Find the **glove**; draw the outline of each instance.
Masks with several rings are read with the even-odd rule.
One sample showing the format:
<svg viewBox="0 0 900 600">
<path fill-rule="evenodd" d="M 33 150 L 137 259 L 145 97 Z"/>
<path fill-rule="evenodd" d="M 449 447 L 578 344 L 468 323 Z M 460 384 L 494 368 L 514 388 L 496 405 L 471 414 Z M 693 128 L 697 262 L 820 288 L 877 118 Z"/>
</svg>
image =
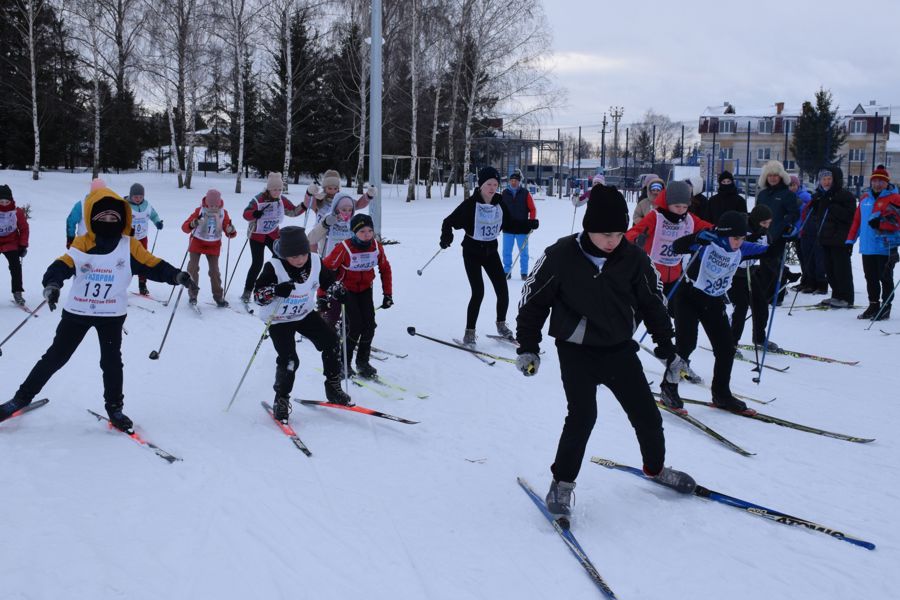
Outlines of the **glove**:
<svg viewBox="0 0 900 600">
<path fill-rule="evenodd" d="M 55 310 L 60 296 L 60 287 L 54 284 L 48 284 L 43 291 L 43 297 L 47 300 L 48 306 L 51 311 Z"/>
<path fill-rule="evenodd" d="M 319 190 L 318 186 L 314 183 L 311 183 L 308 187 L 306 193 L 310 196 L 314 196 L 318 194 Z"/>
<path fill-rule="evenodd" d="M 316 301 L 316 308 L 318 312 L 323 313 L 328 311 L 331 307 L 329 299 L 325 296 L 319 296 Z"/>
<path fill-rule="evenodd" d="M 675 357 L 676 353 L 675 347 L 670 340 L 666 340 L 659 344 L 654 348 L 653 353 L 657 358 L 666 362 L 667 363 Z"/>
<path fill-rule="evenodd" d="M 199 288 L 188 273 L 184 271 L 180 271 L 177 275 L 175 279 L 176 284 L 181 285 L 185 287 L 190 291 L 194 292 L 199 291 Z"/>
<path fill-rule="evenodd" d="M 21 247 L 19 250 L 20 254 L 20 258 L 24 258 L 27 254 L 27 247 Z"/>
<path fill-rule="evenodd" d="M 710 243 L 717 242 L 718 236 L 710 230 L 704 230 L 697 235 L 697 239 L 698 243 L 705 245 Z"/>
<path fill-rule="evenodd" d="M 538 371 L 540 363 L 540 359 L 539 354 L 528 352 L 517 355 L 516 364 L 516 368 L 523 373 L 526 377 L 535 375 Z"/>
<path fill-rule="evenodd" d="M 880 230 L 880 217 L 877 216 L 872 218 L 868 221 L 868 225 L 872 228 L 876 230 Z"/>
<path fill-rule="evenodd" d="M 686 361 L 676 354 L 672 358 L 668 359 L 666 365 L 666 370 L 664 376 L 664 381 L 668 383 L 676 384 L 680 383 L 682 371 L 686 368 Z"/>
<path fill-rule="evenodd" d="M 325 226 L 330 228 L 332 226 L 336 223 L 337 219 L 337 215 L 336 215 L 332 213 L 325 217 L 324 222 Z"/>
<path fill-rule="evenodd" d="M 646 232 L 640 234 L 635 238 L 634 243 L 637 247 L 642 248 L 644 247 L 647 241 L 648 235 Z"/>
<path fill-rule="evenodd" d="M 235 227 L 231 224 L 229 224 L 225 229 L 225 233 L 228 235 L 232 235 L 236 233 L 236 231 Z"/>
<path fill-rule="evenodd" d="M 782 237 L 785 239 L 794 239 L 798 237 L 799 233 L 799 228 L 795 227 L 796 226 L 790 224 L 786 224 L 782 233 Z"/>
<path fill-rule="evenodd" d="M 66 247 L 67 249 L 70 248 L 74 240 L 74 237 L 71 237 L 67 236 L 66 241 Z"/>
<path fill-rule="evenodd" d="M 155 223 L 155 225 L 158 230 L 162 230 L 163 228 L 164 223 L 161 219 L 159 222 Z"/>
<path fill-rule="evenodd" d="M 578 208 L 582 206 L 588 201 L 586 197 L 583 201 L 580 197 L 580 194 L 576 193 L 572 196 L 571 200 L 574 207 Z"/>
<path fill-rule="evenodd" d="M 295 287 L 293 281 L 289 281 L 280 283 L 274 286 L 274 292 L 275 296 L 282 298 L 288 298 L 291 294 Z"/>
<path fill-rule="evenodd" d="M 449 248 L 453 241 L 453 234 L 450 230 L 445 233 L 441 234 L 440 242 L 439 246 L 443 249 Z"/>
<path fill-rule="evenodd" d="M 528 227 L 532 230 L 537 230 L 539 225 L 539 221 L 536 219 L 532 219 L 528 220 Z"/>
<path fill-rule="evenodd" d="M 196 228 L 199 224 L 199 219 L 194 219 L 189 223 L 189 227 L 192 229 Z"/>
<path fill-rule="evenodd" d="M 366 192 L 366 194 L 370 199 L 374 199 L 376 197 L 377 193 L 377 188 L 374 186 L 370 185 Z"/>
<path fill-rule="evenodd" d="M 381 306 L 382 309 L 387 309 L 393 306 L 394 302 L 391 295 L 385 294 Z"/>
<path fill-rule="evenodd" d="M 347 291 L 344 287 L 341 282 L 336 282 L 331 285 L 328 291 L 328 295 L 333 299 L 341 303 L 343 303 L 346 298 Z"/>
<path fill-rule="evenodd" d="M 262 216 L 264 211 L 259 209 L 252 211 L 252 217 L 256 220 L 257 220 Z"/>
</svg>

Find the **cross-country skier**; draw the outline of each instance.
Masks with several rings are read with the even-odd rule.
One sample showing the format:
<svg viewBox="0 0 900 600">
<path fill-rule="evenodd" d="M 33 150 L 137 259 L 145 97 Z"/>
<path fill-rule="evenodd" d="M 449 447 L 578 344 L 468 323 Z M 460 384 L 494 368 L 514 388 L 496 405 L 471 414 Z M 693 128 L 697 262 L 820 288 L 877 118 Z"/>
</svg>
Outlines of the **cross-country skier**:
<svg viewBox="0 0 900 600">
<path fill-rule="evenodd" d="M 210 189 L 201 200 L 201 206 L 197 207 L 185 221 L 182 226 L 183 231 L 190 234 L 189 255 L 187 271 L 199 285 L 199 265 L 201 255 L 205 255 L 208 262 L 208 272 L 214 301 L 219 308 L 225 308 L 229 306 L 223 292 L 220 271 L 218 262 L 222 244 L 221 239 L 223 232 L 227 238 L 235 238 L 237 232 L 226 209 L 220 193 L 217 189 Z M 194 305 L 197 301 L 197 293 L 192 291 L 189 296 L 189 302 Z"/>
<path fill-rule="evenodd" d="M 157 230 L 162 230 L 164 223 L 155 210 L 145 198 L 145 191 L 143 185 L 139 183 L 135 183 L 130 187 L 129 194 L 126 199 L 131 206 L 132 214 L 132 237 L 138 241 L 146 250 L 148 246 L 149 224 L 153 223 Z M 139 276 L 139 295 L 150 295 L 146 283 L 146 277 Z"/>
<path fill-rule="evenodd" d="M 14 302 L 20 306 L 25 306 L 23 295 L 22 260 L 27 253 L 29 241 L 29 227 L 24 210 L 16 206 L 11 189 L 8 185 L 0 185 L 0 251 L 7 260 L 11 278 L 11 290 Z"/>
</svg>

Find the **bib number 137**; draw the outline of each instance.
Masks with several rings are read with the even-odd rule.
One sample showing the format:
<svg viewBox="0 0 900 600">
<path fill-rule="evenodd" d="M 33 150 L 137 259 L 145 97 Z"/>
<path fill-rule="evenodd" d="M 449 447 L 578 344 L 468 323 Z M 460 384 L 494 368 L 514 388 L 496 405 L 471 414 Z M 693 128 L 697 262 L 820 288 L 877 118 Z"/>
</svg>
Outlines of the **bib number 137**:
<svg viewBox="0 0 900 600">
<path fill-rule="evenodd" d="M 89 297 L 98 298 L 102 295 L 103 299 L 107 299 L 108 294 L 112 287 L 112 284 L 108 283 L 104 284 L 98 283 L 92 283 L 89 282 L 85 284 L 84 297 Z"/>
</svg>

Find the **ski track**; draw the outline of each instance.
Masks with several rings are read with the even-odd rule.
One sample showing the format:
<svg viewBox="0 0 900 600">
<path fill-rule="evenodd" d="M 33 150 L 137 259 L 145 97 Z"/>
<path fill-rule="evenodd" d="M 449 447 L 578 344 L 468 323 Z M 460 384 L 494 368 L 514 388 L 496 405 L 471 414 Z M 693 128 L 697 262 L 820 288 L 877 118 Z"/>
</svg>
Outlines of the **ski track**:
<svg viewBox="0 0 900 600">
<path fill-rule="evenodd" d="M 352 385 L 356 403 L 422 422 L 408 426 L 359 414 L 293 404 L 292 426 L 314 454 L 310 459 L 297 450 L 258 404 L 272 400 L 275 352 L 265 339 L 230 412 L 223 412 L 263 330 L 262 321 L 203 304 L 211 299 L 204 260 L 200 270 L 202 319 L 181 300 L 159 361 L 147 359 L 161 341 L 172 307 L 131 296 L 129 301 L 157 311 L 130 310 L 123 339 L 126 409 L 145 438 L 184 460 L 171 465 L 86 413 L 87 407 L 102 413 L 102 384 L 96 335 L 90 331 L 76 353 L 40 394 L 52 401 L 38 411 L 0 425 L 0 488 L 8 517 L 0 535 L 0 597 L 16 600 L 292 597 L 457 600 L 600 596 L 593 584 L 514 480 L 521 474 L 543 495 L 566 409 L 552 338 L 545 337 L 539 374 L 527 379 L 503 361 L 490 368 L 455 350 L 406 334 L 407 325 L 443 340 L 462 336 L 468 291 L 460 253 L 461 232 L 419 277 L 415 273 L 436 250 L 440 224 L 459 199 L 404 202 L 404 190 L 384 186 L 384 236 L 402 243 L 385 247 L 393 268 L 396 306 L 379 312 L 375 344 L 410 356 L 376 363 L 380 374 L 410 390 L 404 403 Z M 857 445 L 690 405 L 689 413 L 757 456 L 741 457 L 690 426 L 664 414 L 668 465 L 689 471 L 703 486 L 870 540 L 879 547 L 873 553 L 801 528 L 779 525 L 711 501 L 678 496 L 667 489 L 588 463 L 595 454 L 640 467 L 640 454 L 627 418 L 606 389 L 598 388 L 598 418 L 577 483 L 572 532 L 619 598 L 680 598 L 892 599 L 900 582 L 897 522 L 891 518 L 899 501 L 896 342 L 855 318 L 858 311 L 796 311 L 788 318 L 786 308 L 776 312 L 772 339 L 787 348 L 861 362 L 856 368 L 768 354 L 767 364 L 792 367 L 787 374 L 766 371 L 757 386 L 749 363 L 734 364 L 733 391 L 776 402 L 752 408 L 784 419 L 878 441 Z M 64 217 L 88 188 L 88 174 L 46 173 L 35 183 L 28 172 L 3 171 L 0 180 L 11 185 L 18 205 L 32 204 L 31 243 L 24 267 L 27 304 L 39 304 L 41 275 L 52 260 L 64 251 Z M 244 205 L 264 184 L 250 179 L 241 197 L 229 192 L 232 179 L 197 178 L 195 191 L 177 190 L 172 177 L 141 173 L 104 176 L 120 194 L 137 179 L 165 222 L 155 253 L 178 266 L 188 240 L 179 227 L 208 187 L 217 186 L 237 223 Z M 60 316 L 45 309 L 2 348 L 3 399 L 9 398 L 51 341 Z M 541 225 L 530 242 L 533 263 L 542 249 L 570 231 L 573 209 L 567 198 L 536 201 Z M 297 345 L 300 362 L 293 397 L 324 400 L 320 358 L 310 342 Z M 487 281 L 477 334 L 483 351 L 514 358 L 514 348 L 485 337 L 494 331 L 494 293 Z M 0 336 L 12 330 L 25 316 L 13 305 L 1 304 Z M 707 381 L 712 377 L 713 354 L 697 349 L 691 364 Z M 857 305 L 866 301 L 861 264 L 853 255 Z M 660 363 L 641 351 L 649 380 L 661 381 Z M 513 325 L 521 281 L 513 275 L 508 320 Z M 709 391 L 685 383 L 682 395 L 706 401 Z M 149 281 L 151 295 L 165 300 L 171 287 Z M 0 276 L 0 295 L 9 293 L 6 272 Z M 242 280 L 250 261 L 245 255 L 237 271 Z M 235 307 L 240 290 L 236 283 L 228 298 Z M 822 296 L 800 296 L 798 304 L 817 302 Z M 232 243 L 231 267 L 240 248 Z"/>
</svg>

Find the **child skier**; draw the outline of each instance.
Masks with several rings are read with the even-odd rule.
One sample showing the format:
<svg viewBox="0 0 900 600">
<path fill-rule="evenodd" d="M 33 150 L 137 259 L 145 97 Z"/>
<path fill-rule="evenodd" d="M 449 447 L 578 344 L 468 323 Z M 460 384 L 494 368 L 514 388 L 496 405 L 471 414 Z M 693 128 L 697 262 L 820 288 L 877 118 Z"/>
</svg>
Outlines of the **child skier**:
<svg viewBox="0 0 900 600">
<path fill-rule="evenodd" d="M 759 271 L 769 267 L 763 265 L 755 266 L 756 257 L 742 260 L 732 280 L 732 285 L 727 295 L 733 306 L 731 318 L 731 329 L 736 358 L 742 356 L 738 348 L 744 329 L 748 309 L 751 309 L 752 321 L 752 342 L 761 349 L 765 341 L 769 302 L 767 298 L 767 288 L 764 282 L 772 279 L 777 266 L 773 269 L 772 274 L 763 278 L 759 277 Z M 749 216 L 749 227 L 747 241 L 764 245 L 768 245 L 768 229 L 772 221 L 772 213 L 768 206 L 760 204 L 754 207 Z M 769 339 L 768 352 L 779 351 L 779 346 Z"/>
<path fill-rule="evenodd" d="M 0 185 L 0 251 L 7 260 L 11 278 L 11 290 L 15 304 L 24 307 L 25 301 L 23 297 L 22 260 L 26 256 L 29 240 L 29 228 L 24 210 L 16 206 L 11 189 L 8 185 Z"/>
<path fill-rule="evenodd" d="M 100 344 L 100 364 L 103 375 L 105 407 L 112 426 L 130 433 L 133 423 L 123 412 L 123 379 L 121 351 L 122 332 L 128 304 L 127 290 L 133 274 L 145 275 L 152 280 L 192 288 L 196 287 L 188 274 L 149 253 L 134 239 L 127 235 L 132 226 L 130 205 L 110 189 L 101 188 L 88 195 L 84 205 L 87 222 L 85 235 L 76 237 L 67 253 L 61 256 L 50 265 L 43 277 L 44 296 L 51 311 L 55 309 L 65 280 L 75 276 L 52 344 L 31 371 L 11 400 L 0 406 L 0 422 L 29 404 L 54 374 L 65 365 L 90 329 L 96 328 Z"/>
<path fill-rule="evenodd" d="M 376 326 L 373 294 L 374 270 L 377 265 L 382 283 L 383 298 L 380 308 L 387 309 L 393 305 L 392 292 L 392 271 L 383 247 L 374 237 L 374 225 L 371 217 L 366 214 L 357 214 L 351 219 L 350 228 L 353 234 L 351 238 L 340 243 L 323 261 L 325 268 L 338 271 L 337 280 L 346 291 L 343 300 L 345 306 L 347 338 L 346 345 L 347 370 L 352 374 L 350 363 L 356 348 L 356 370 L 361 377 L 370 379 L 377 377 L 377 371 L 370 363 L 370 352 Z"/>
<path fill-rule="evenodd" d="M 340 196 L 333 205 L 331 213 L 320 220 L 308 235 L 311 245 L 321 249 L 321 256 L 325 257 L 329 255 L 337 245 L 351 238 L 353 234 L 350 227 L 350 223 L 355 211 L 353 199 L 349 196 Z"/>
<path fill-rule="evenodd" d="M 628 210 L 624 197 L 614 187 L 593 186 L 583 221 L 583 232 L 562 238 L 548 248 L 537 262 L 522 293 L 517 320 L 517 368 L 526 376 L 535 375 L 540 364 L 539 346 L 544 323 L 550 314 L 549 334 L 555 338 L 568 411 L 551 471 L 553 478 L 546 500 L 547 509 L 555 516 L 569 518 L 571 499 L 588 440 L 597 417 L 596 391 L 598 385 L 606 385 L 625 411 L 637 437 L 643 460 L 643 472 L 659 483 L 683 493 L 691 493 L 696 484 L 689 475 L 665 466 L 665 442 L 661 418 L 637 354 L 638 346 L 633 340 L 635 311 L 641 311 L 657 346 L 656 355 L 669 361 L 675 358 L 671 326 L 655 270 L 644 252 L 623 238 L 628 225 Z"/>
<path fill-rule="evenodd" d="M 712 402 L 717 407 L 736 412 L 747 411 L 747 404 L 731 395 L 730 380 L 735 356 L 733 338 L 725 308 L 725 296 L 731 287 L 732 279 L 742 260 L 751 257 L 761 257 L 783 252 L 785 237 L 780 237 L 777 243 L 770 246 L 745 241 L 748 227 L 746 216 L 734 211 L 728 211 L 721 216 L 714 231 L 706 230 L 674 240 L 673 251 L 676 255 L 700 252 L 687 271 L 685 280 L 676 294 L 675 311 L 676 357 L 668 364 L 661 388 L 661 400 L 672 409 L 683 410 L 683 405 L 677 387 L 690 357 L 697 344 L 698 324 L 702 324 L 712 346 L 715 360 L 712 384 Z"/>
<path fill-rule="evenodd" d="M 496 327 L 499 335 L 511 340 L 515 337 L 505 322 L 509 300 L 506 279 L 497 249 L 497 239 L 501 231 L 510 225 L 512 218 L 497 192 L 500 176 L 494 167 L 485 167 L 478 173 L 478 186 L 469 198 L 462 201 L 442 223 L 440 246 L 444 250 L 453 243 L 452 229 L 464 229 L 465 235 L 462 244 L 463 261 L 471 289 L 471 296 L 468 304 L 464 344 L 474 346 L 476 339 L 475 327 L 484 295 L 484 284 L 481 272 L 483 268 L 493 286 L 497 298 L 496 313 Z M 527 220 L 523 223 L 530 231 L 538 228 L 538 220 Z"/>
<path fill-rule="evenodd" d="M 302 203 L 297 207 L 282 195 L 283 187 L 282 177 L 280 173 L 272 172 L 268 174 L 266 189 L 251 200 L 243 212 L 244 219 L 251 222 L 251 229 L 249 241 L 252 262 L 246 277 L 244 289 L 241 298 L 241 303 L 248 304 L 257 278 L 263 265 L 264 253 L 264 248 L 268 247 L 271 252 L 274 242 L 279 238 L 279 228 L 285 216 L 294 217 L 303 214 L 306 210 L 306 206 Z"/>
<path fill-rule="evenodd" d="M 164 224 L 155 210 L 145 198 L 145 189 L 140 183 L 134 183 L 130 188 L 129 194 L 126 198 L 132 209 L 132 237 L 138 241 L 146 250 L 148 246 L 149 223 L 153 223 L 157 230 L 161 230 Z M 146 284 L 146 277 L 139 275 L 139 294 L 146 296 L 150 294 Z"/>
<path fill-rule="evenodd" d="M 327 170 L 324 174 L 322 182 L 324 188 L 320 193 L 315 185 L 311 185 L 308 189 L 305 201 L 307 205 L 316 215 L 317 224 L 332 213 L 334 202 L 339 199 L 345 197 L 352 199 L 351 195 L 341 190 L 341 181 L 340 174 L 335 170 Z M 373 200 L 378 189 L 370 185 L 364 194 L 360 195 L 358 199 L 354 201 L 354 211 L 363 209 Z"/>
<path fill-rule="evenodd" d="M 236 236 L 237 232 L 224 205 L 220 191 L 210 188 L 201 202 L 201 206 L 195 209 L 182 225 L 182 231 L 190 234 L 189 255 L 187 270 L 193 280 L 199 283 L 199 264 L 201 255 L 206 255 L 208 263 L 208 272 L 214 301 L 218 307 L 225 308 L 230 306 L 224 297 L 218 261 L 222 247 L 221 237 L 223 233 L 230 239 Z M 197 302 L 197 293 L 191 290 L 188 301 L 194 306 Z"/>
<path fill-rule="evenodd" d="M 341 388 L 340 359 L 340 342 L 333 328 L 324 321 L 316 310 L 316 292 L 319 287 L 330 287 L 334 281 L 334 273 L 322 268 L 320 256 L 310 252 L 310 245 L 303 227 L 288 226 L 282 229 L 280 237 L 274 244 L 274 256 L 265 265 L 255 284 L 254 295 L 256 303 L 262 307 L 259 317 L 268 322 L 271 318 L 271 325 L 268 332 L 278 356 L 276 360 L 274 417 L 287 424 L 291 408 L 290 397 L 299 363 L 294 334 L 299 333 L 310 340 L 321 354 L 325 383 L 325 394 L 329 402 L 352 406 L 354 401 Z"/>
</svg>

